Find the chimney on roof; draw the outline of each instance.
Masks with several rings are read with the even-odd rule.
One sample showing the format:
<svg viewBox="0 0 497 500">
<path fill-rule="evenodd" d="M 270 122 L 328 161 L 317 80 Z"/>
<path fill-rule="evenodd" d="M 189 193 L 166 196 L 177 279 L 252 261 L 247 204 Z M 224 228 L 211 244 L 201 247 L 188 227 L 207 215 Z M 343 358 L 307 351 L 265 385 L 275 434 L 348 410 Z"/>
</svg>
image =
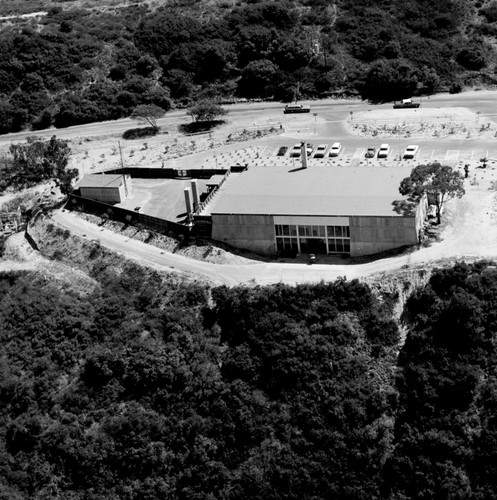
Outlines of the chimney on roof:
<svg viewBox="0 0 497 500">
<path fill-rule="evenodd" d="M 185 187 L 184 190 L 185 203 L 187 216 L 189 217 L 192 211 L 191 199 L 190 194 L 190 189 L 189 187 Z"/>
<path fill-rule="evenodd" d="M 301 142 L 301 158 L 302 168 L 307 168 L 307 149 L 305 141 Z"/>
<path fill-rule="evenodd" d="M 197 186 L 197 182 L 196 180 L 192 180 L 191 183 L 191 188 L 193 200 L 193 210 L 196 210 L 199 204 L 199 200 Z"/>
</svg>

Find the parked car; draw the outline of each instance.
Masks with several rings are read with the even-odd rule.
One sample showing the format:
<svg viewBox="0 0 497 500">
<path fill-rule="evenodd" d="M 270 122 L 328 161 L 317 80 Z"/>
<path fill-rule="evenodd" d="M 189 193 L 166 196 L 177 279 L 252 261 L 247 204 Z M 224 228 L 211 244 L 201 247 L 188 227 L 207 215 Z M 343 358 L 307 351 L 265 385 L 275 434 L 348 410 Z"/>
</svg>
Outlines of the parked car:
<svg viewBox="0 0 497 500">
<path fill-rule="evenodd" d="M 277 156 L 285 156 L 289 148 L 286 146 L 281 146 L 278 151 L 277 154 Z"/>
<path fill-rule="evenodd" d="M 376 154 L 376 148 L 372 147 L 368 147 L 366 152 L 365 155 L 366 158 L 374 158 Z"/>
<path fill-rule="evenodd" d="M 306 143 L 306 150 L 307 156 L 311 156 L 313 152 L 314 148 L 314 146 L 312 144 L 308 143 Z"/>
<path fill-rule="evenodd" d="M 412 101 L 412 99 L 403 99 L 402 101 L 394 103 L 393 108 L 396 109 L 416 108 L 420 108 L 420 104 L 421 103 Z"/>
<path fill-rule="evenodd" d="M 390 152 L 390 148 L 389 144 L 381 144 L 381 145 L 378 151 L 377 156 L 379 158 L 387 158 Z"/>
<path fill-rule="evenodd" d="M 340 143 L 338 142 L 337 142 L 333 144 L 330 149 L 329 154 L 330 157 L 334 157 L 338 156 L 341 152 L 342 151 L 342 147 Z"/>
<path fill-rule="evenodd" d="M 289 104 L 285 106 L 284 110 L 284 114 L 297 113 L 309 113 L 310 111 L 310 106 L 306 105 L 298 104 L 294 103 L 296 104 Z"/>
<path fill-rule="evenodd" d="M 301 145 L 300 143 L 296 143 L 292 148 L 291 152 L 290 153 L 290 157 L 300 157 L 301 153 Z"/>
<path fill-rule="evenodd" d="M 316 151 L 314 155 L 314 158 L 324 158 L 327 150 L 328 146 L 327 144 L 321 144 L 317 146 Z"/>
<path fill-rule="evenodd" d="M 406 159 L 414 159 L 418 152 L 419 148 L 419 146 L 417 145 L 408 145 L 403 155 L 403 158 Z"/>
</svg>

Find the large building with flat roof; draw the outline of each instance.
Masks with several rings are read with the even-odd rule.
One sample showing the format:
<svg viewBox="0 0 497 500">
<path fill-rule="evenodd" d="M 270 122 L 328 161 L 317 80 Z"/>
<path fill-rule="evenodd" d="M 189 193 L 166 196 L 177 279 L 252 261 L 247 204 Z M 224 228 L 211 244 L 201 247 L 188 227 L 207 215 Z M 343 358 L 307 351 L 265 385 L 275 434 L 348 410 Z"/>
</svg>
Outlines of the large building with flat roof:
<svg viewBox="0 0 497 500">
<path fill-rule="evenodd" d="M 414 213 L 407 214 L 395 209 L 395 201 L 403 199 L 398 190 L 401 180 L 410 175 L 411 167 L 336 167 L 324 166 L 305 168 L 292 168 L 280 166 L 266 167 L 252 167 L 241 173 L 233 174 L 226 180 L 202 214 L 212 216 L 212 238 L 229 244 L 233 246 L 266 254 L 318 253 L 357 256 L 373 254 L 408 245 L 416 244 L 426 215 L 426 207 L 424 203 L 418 205 Z"/>
</svg>

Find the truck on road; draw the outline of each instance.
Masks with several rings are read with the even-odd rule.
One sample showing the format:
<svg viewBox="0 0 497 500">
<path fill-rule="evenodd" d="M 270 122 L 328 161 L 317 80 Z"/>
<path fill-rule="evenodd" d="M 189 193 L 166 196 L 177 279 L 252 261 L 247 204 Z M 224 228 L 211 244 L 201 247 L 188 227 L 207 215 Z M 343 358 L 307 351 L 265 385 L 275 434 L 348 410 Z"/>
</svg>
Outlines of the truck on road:
<svg viewBox="0 0 497 500">
<path fill-rule="evenodd" d="M 393 106 L 394 109 L 415 108 L 419 108 L 421 103 L 412 101 L 412 99 L 403 99 L 403 100 L 399 102 L 395 102 Z"/>
</svg>

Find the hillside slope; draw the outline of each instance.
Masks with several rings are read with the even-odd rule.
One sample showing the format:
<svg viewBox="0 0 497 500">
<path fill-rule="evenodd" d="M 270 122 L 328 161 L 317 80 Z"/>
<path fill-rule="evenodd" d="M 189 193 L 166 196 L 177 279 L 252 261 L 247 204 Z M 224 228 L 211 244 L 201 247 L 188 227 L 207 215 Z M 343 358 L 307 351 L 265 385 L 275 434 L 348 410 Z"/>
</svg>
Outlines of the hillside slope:
<svg viewBox="0 0 497 500">
<path fill-rule="evenodd" d="M 370 0 L 330 2 L 318 0 L 241 3 L 202 1 L 121 3 L 107 2 L 13 2 L 2 0 L 0 4 L 6 14 L 41 12 L 33 17 L 0 19 L 0 134 L 26 128 L 43 129 L 53 125 L 60 127 L 128 116 L 138 104 L 154 104 L 166 110 L 203 99 L 230 100 L 237 98 L 261 98 L 287 101 L 326 95 L 360 95 L 371 100 L 387 100 L 444 89 L 459 90 L 465 85 L 493 85 L 495 81 L 495 36 L 497 32 L 497 2 L 475 3 L 470 0 L 433 2 L 417 0 L 408 3 L 398 0 L 375 2 Z"/>
</svg>

